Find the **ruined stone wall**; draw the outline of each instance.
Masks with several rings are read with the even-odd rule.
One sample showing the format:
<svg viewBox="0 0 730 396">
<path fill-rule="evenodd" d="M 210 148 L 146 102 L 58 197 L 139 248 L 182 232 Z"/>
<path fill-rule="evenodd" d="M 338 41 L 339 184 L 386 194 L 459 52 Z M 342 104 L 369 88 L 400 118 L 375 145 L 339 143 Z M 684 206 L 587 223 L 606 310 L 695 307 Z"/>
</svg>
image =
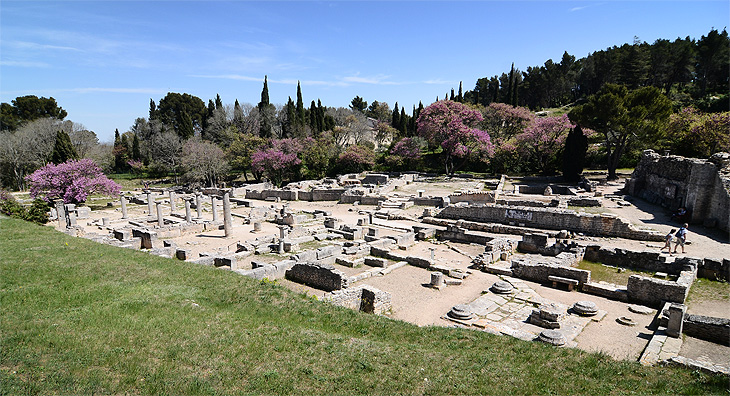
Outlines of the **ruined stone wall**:
<svg viewBox="0 0 730 396">
<path fill-rule="evenodd" d="M 578 280 L 581 286 L 590 281 L 590 271 L 569 267 L 571 266 L 561 265 L 553 262 L 545 261 L 538 262 L 530 260 L 520 259 L 516 259 L 512 261 L 511 269 L 514 275 L 520 278 L 542 283 L 549 283 L 548 276 L 556 276 Z"/>
<path fill-rule="evenodd" d="M 655 251 L 634 251 L 617 248 L 608 248 L 597 245 L 589 245 L 586 249 L 584 258 L 589 261 L 600 263 L 617 267 L 649 272 L 665 272 L 669 274 L 678 275 L 683 268 L 683 264 L 681 262 L 674 260 L 667 262 L 667 256 Z"/>
<path fill-rule="evenodd" d="M 559 230 L 566 230 L 593 235 L 619 237 L 640 240 L 663 241 L 664 235 L 656 231 L 640 230 L 616 215 L 579 213 L 574 211 L 550 208 L 539 208 L 517 207 L 501 205 L 479 206 L 468 205 L 470 206 L 450 206 L 442 210 L 436 217 L 451 219 L 460 219 L 481 222 L 493 222 L 537 228 Z"/>
<path fill-rule="evenodd" d="M 674 281 L 665 280 L 636 275 L 630 275 L 627 285 L 627 292 L 629 301 L 656 308 L 660 308 L 664 302 L 673 302 L 683 304 L 685 301 L 691 285 L 695 278 L 693 271 L 682 271 L 678 280 Z"/>
<path fill-rule="evenodd" d="M 299 283 L 302 283 L 321 290 L 330 291 L 347 288 L 349 281 L 348 277 L 341 271 L 336 269 L 333 265 L 328 264 L 306 263 L 297 263 L 290 269 L 286 271 L 286 278 Z"/>
<path fill-rule="evenodd" d="M 709 160 L 696 159 L 677 156 L 661 156 L 651 150 L 646 150 L 626 186 L 627 193 L 668 208 L 673 211 L 684 205 L 691 214 L 691 223 L 709 224 L 716 223 L 716 226 L 726 231 L 730 231 L 730 167 L 726 152 L 716 154 Z"/>
<path fill-rule="evenodd" d="M 355 310 L 381 315 L 390 310 L 392 306 L 390 294 L 368 285 L 363 285 L 350 289 L 336 290 L 325 296 L 323 300 L 334 304 Z"/>
<path fill-rule="evenodd" d="M 693 337 L 705 340 L 724 345 L 730 346 L 730 319 L 710 317 L 698 315 L 685 314 L 683 325 L 683 333 Z"/>
</svg>

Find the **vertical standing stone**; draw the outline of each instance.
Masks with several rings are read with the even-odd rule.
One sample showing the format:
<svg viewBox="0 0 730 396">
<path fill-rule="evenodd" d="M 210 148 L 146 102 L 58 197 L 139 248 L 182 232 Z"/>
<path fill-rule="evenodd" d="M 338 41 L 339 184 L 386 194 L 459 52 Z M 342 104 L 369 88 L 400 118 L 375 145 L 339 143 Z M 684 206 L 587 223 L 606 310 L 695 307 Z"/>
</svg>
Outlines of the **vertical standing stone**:
<svg viewBox="0 0 730 396">
<path fill-rule="evenodd" d="M 176 210 L 176 195 L 174 191 L 170 191 L 169 193 L 170 209 L 170 213 L 171 215 L 175 214 Z"/>
<path fill-rule="evenodd" d="M 184 200 L 185 204 L 185 218 L 187 223 L 191 223 L 192 218 L 191 217 L 191 201 L 190 199 L 186 199 Z"/>
<path fill-rule="evenodd" d="M 262 225 L 260 221 L 255 221 L 254 223 L 254 227 L 253 232 L 260 232 L 262 229 Z"/>
<path fill-rule="evenodd" d="M 285 225 L 278 225 L 280 226 L 276 226 L 280 229 L 280 239 L 284 240 L 287 236 L 287 232 L 289 227 Z"/>
<path fill-rule="evenodd" d="M 66 223 L 67 227 L 75 227 L 76 225 L 76 220 L 75 205 L 73 204 L 65 204 L 64 207 L 66 215 Z"/>
<path fill-rule="evenodd" d="M 212 212 L 213 222 L 219 221 L 218 220 L 218 214 L 216 204 L 216 197 L 212 195 L 211 196 L 211 200 Z"/>
<path fill-rule="evenodd" d="M 151 192 L 148 189 L 146 192 L 147 197 L 148 209 L 148 216 L 150 216 L 151 218 L 153 211 L 153 204 Z"/>
<path fill-rule="evenodd" d="M 105 227 L 109 226 L 109 218 L 107 217 L 102 217 L 102 226 Z"/>
<path fill-rule="evenodd" d="M 56 209 L 58 217 L 59 225 L 61 227 L 65 228 L 67 225 L 67 221 L 66 217 L 65 208 L 62 200 L 57 200 L 55 204 L 56 204 Z"/>
<path fill-rule="evenodd" d="M 157 220 L 159 228 L 164 226 L 164 221 L 162 213 L 162 209 L 161 202 L 155 202 L 156 206 Z"/>
<path fill-rule="evenodd" d="M 283 254 L 285 253 L 284 248 L 284 240 L 283 238 L 279 240 L 278 250 L 278 254 Z"/>
<path fill-rule="evenodd" d="M 224 225 L 224 229 L 225 237 L 229 237 L 231 234 L 232 223 L 231 208 L 230 203 L 229 192 L 226 191 L 223 196 L 223 203 Z"/>
<path fill-rule="evenodd" d="M 683 325 L 684 314 L 687 307 L 683 304 L 678 304 L 672 303 L 669 308 L 669 316 L 667 328 L 666 332 L 670 337 L 678 338 L 682 335 Z"/>
<path fill-rule="evenodd" d="M 196 211 L 197 217 L 199 220 L 202 216 L 201 211 L 202 207 L 201 202 L 201 194 L 202 193 L 198 192 L 195 194 L 196 204 Z"/>
<path fill-rule="evenodd" d="M 435 248 L 431 247 L 430 249 L 429 247 L 430 253 L 430 259 L 432 263 L 435 259 Z"/>
<path fill-rule="evenodd" d="M 120 194 L 120 199 L 122 214 L 122 219 L 127 219 L 128 215 L 127 214 L 126 197 L 122 194 L 121 196 Z"/>
</svg>

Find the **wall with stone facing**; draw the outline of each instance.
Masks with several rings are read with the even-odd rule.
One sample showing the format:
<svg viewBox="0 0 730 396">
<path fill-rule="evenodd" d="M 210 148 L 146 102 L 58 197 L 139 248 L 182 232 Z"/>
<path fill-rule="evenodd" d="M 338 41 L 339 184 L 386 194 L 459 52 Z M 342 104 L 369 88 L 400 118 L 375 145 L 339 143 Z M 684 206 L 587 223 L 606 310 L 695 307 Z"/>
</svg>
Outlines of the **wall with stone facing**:
<svg viewBox="0 0 730 396">
<path fill-rule="evenodd" d="M 336 290 L 324 296 L 323 301 L 329 302 L 344 307 L 368 313 L 373 313 L 379 315 L 385 314 L 392 308 L 391 297 L 389 293 L 380 290 L 368 285 L 362 285 L 349 289 Z"/>
<path fill-rule="evenodd" d="M 730 231 L 730 155 L 723 153 L 714 154 L 709 160 L 689 158 L 678 156 L 661 156 L 651 150 L 646 150 L 626 186 L 627 193 L 668 208 L 673 211 L 683 205 L 689 210 L 691 217 L 690 223 L 716 222 L 716 226 L 726 231 Z"/>
<path fill-rule="evenodd" d="M 566 230 L 593 235 L 619 237 L 638 240 L 663 241 L 664 235 L 656 231 L 640 230 L 625 220 L 614 215 L 579 213 L 574 211 L 551 208 L 536 208 L 499 205 L 479 206 L 469 205 L 467 206 L 450 206 L 442 210 L 437 216 L 438 218 L 457 219 L 480 222 L 491 222 L 537 228 L 560 230 Z"/>
<path fill-rule="evenodd" d="M 302 283 L 321 290 L 330 291 L 347 288 L 349 282 L 348 278 L 342 271 L 338 270 L 332 265 L 328 264 L 306 263 L 297 263 L 290 269 L 286 271 L 286 278 L 298 283 Z"/>
<path fill-rule="evenodd" d="M 562 265 L 553 261 L 554 259 L 550 258 L 550 261 L 544 260 L 536 261 L 524 259 L 514 259 L 511 266 L 512 272 L 516 277 L 542 283 L 549 283 L 548 276 L 556 276 L 578 280 L 579 282 L 579 287 L 590 281 L 590 271 L 575 268 L 568 266 Z M 559 261 L 561 258 L 557 258 Z"/>
<path fill-rule="evenodd" d="M 656 308 L 660 308 L 665 302 L 684 303 L 689 292 L 690 287 L 695 278 L 695 271 L 681 271 L 678 281 L 672 281 L 647 277 L 638 275 L 631 275 L 628 280 L 627 287 L 627 292 L 629 301 Z"/>
<path fill-rule="evenodd" d="M 675 260 L 668 261 L 667 256 L 655 251 L 634 251 L 617 248 L 608 248 L 597 245 L 588 245 L 586 249 L 584 257 L 586 260 L 622 268 L 627 268 L 640 271 L 653 272 L 665 272 L 669 274 L 678 275 L 683 268 L 683 261 Z"/>
<path fill-rule="evenodd" d="M 685 314 L 683 325 L 683 333 L 693 337 L 728 346 L 730 346 L 730 319 L 710 317 L 690 314 Z"/>
</svg>

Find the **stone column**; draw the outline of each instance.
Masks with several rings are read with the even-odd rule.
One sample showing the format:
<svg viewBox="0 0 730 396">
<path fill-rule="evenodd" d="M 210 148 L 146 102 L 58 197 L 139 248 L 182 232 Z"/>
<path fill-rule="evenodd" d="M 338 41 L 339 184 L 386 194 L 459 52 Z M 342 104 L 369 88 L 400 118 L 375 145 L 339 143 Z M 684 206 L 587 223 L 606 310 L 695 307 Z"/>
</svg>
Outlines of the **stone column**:
<svg viewBox="0 0 730 396">
<path fill-rule="evenodd" d="M 55 203 L 58 218 L 59 226 L 63 228 L 67 227 L 67 221 L 66 217 L 65 208 L 62 200 L 57 200 Z"/>
<path fill-rule="evenodd" d="M 678 338 L 682 336 L 684 314 L 687 307 L 683 304 L 679 304 L 671 303 L 669 309 L 669 315 L 667 327 L 667 335 L 676 338 Z"/>
<path fill-rule="evenodd" d="M 191 199 L 184 199 L 185 205 L 185 218 L 187 223 L 191 223 Z"/>
<path fill-rule="evenodd" d="M 435 248 L 431 247 L 430 249 L 429 247 L 430 253 L 430 259 L 433 263 L 435 259 Z"/>
<path fill-rule="evenodd" d="M 64 206 L 66 217 L 66 223 L 67 227 L 75 227 L 76 225 L 76 220 L 75 205 L 73 204 L 66 204 Z"/>
<path fill-rule="evenodd" d="M 176 199 L 176 195 L 174 191 L 170 191 L 169 193 L 170 207 L 170 213 L 171 215 L 175 214 L 176 210 L 176 205 L 175 201 Z"/>
<path fill-rule="evenodd" d="M 109 226 L 109 218 L 107 217 L 102 217 L 102 226 L 105 227 Z"/>
<path fill-rule="evenodd" d="M 287 232 L 289 227 L 285 225 L 278 225 L 280 226 L 276 226 L 280 229 L 280 239 L 284 240 L 287 236 L 288 232 Z"/>
<path fill-rule="evenodd" d="M 148 216 L 150 216 L 151 218 L 153 211 L 153 203 L 151 193 L 148 189 L 146 192 L 147 197 L 148 209 Z"/>
<path fill-rule="evenodd" d="M 231 208 L 230 203 L 229 192 L 225 192 L 223 196 L 223 200 L 224 228 L 225 237 L 229 237 L 231 235 L 232 221 Z"/>
<path fill-rule="evenodd" d="M 202 217 L 201 210 L 202 210 L 201 199 L 201 193 L 197 192 L 195 195 L 196 203 L 196 211 L 197 217 L 198 219 Z"/>
<path fill-rule="evenodd" d="M 155 202 L 156 206 L 157 220 L 159 228 L 164 226 L 164 221 L 162 213 L 162 209 L 161 202 Z"/>
<path fill-rule="evenodd" d="M 120 199 L 122 214 L 122 219 L 127 219 L 128 215 L 127 214 L 126 197 L 122 194 L 121 196 L 120 194 Z"/>
<path fill-rule="evenodd" d="M 260 232 L 262 229 L 262 225 L 260 221 L 256 221 L 253 223 L 254 227 L 253 232 Z"/>
<path fill-rule="evenodd" d="M 216 197 L 212 195 L 211 196 L 212 216 L 214 222 L 218 221 L 218 214 L 217 210 Z"/>
</svg>

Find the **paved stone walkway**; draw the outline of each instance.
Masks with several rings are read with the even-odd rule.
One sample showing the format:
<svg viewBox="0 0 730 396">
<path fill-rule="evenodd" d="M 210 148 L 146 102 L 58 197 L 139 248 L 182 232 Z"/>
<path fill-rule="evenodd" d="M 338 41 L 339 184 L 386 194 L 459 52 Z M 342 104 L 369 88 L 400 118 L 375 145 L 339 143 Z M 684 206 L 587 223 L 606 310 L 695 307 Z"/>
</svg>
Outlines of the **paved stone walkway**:
<svg viewBox="0 0 730 396">
<path fill-rule="evenodd" d="M 474 327 L 498 335 L 508 335 L 520 339 L 530 341 L 535 340 L 545 328 L 529 323 L 529 317 L 535 309 L 544 304 L 553 304 L 566 314 L 559 320 L 560 326 L 558 330 L 566 339 L 566 346 L 575 347 L 576 344 L 574 340 L 591 321 L 601 321 L 606 315 L 606 311 L 599 310 L 597 314 L 590 317 L 578 315 L 565 305 L 551 301 L 542 297 L 520 279 L 507 276 L 500 276 L 503 280 L 509 282 L 515 288 L 508 294 L 498 294 L 488 291 L 473 301 L 467 304 L 474 316 L 472 319 L 466 320 L 455 319 L 447 315 L 443 318 L 468 327 Z"/>
</svg>

